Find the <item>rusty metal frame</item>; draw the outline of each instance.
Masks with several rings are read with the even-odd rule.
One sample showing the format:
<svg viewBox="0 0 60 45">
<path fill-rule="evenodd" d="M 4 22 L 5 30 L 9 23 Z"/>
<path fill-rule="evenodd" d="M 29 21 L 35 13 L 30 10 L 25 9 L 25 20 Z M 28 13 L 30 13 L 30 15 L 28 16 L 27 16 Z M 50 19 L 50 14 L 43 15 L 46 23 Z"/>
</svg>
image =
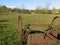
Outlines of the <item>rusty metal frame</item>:
<svg viewBox="0 0 60 45">
<path fill-rule="evenodd" d="M 25 25 L 26 30 L 25 28 L 23 32 L 22 27 L 22 18 L 23 17 L 19 16 L 18 21 L 18 30 L 19 34 L 20 44 L 22 45 L 22 37 L 23 35 L 22 34 L 24 33 L 27 40 L 28 40 L 28 36 L 30 33 L 29 34 L 27 30 L 31 28 L 29 27 L 33 25 L 34 26 L 43 26 L 43 25 L 46 26 L 46 24 L 41 24 L 41 25 L 37 24 L 39 25 L 35 24 L 29 24 Z M 60 42 L 60 40 L 56 39 L 58 38 L 54 36 L 53 33 L 54 32 L 50 32 L 52 31 L 50 30 L 54 28 L 52 26 L 55 20 L 55 19 L 60 18 L 59 16 L 55 16 L 57 17 L 54 17 L 51 23 L 52 24 L 47 24 L 49 28 L 44 31 L 39 31 L 42 32 L 43 32 L 44 36 L 45 39 L 46 37 L 47 36 L 52 39 L 56 41 L 56 42 Z M 56 35 L 59 35 L 57 34 L 60 33 L 59 31 L 58 33 L 58 27 L 57 26 L 56 33 L 57 31 Z M 49 35 L 50 35 L 50 36 L 49 37 Z M 51 38 L 51 36 L 52 36 L 52 37 Z"/>
</svg>

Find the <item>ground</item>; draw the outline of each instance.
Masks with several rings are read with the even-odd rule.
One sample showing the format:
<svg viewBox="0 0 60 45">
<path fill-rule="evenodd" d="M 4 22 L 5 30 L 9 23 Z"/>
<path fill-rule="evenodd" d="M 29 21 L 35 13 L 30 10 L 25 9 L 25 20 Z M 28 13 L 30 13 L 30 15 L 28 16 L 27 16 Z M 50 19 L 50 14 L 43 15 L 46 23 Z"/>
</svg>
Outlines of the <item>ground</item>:
<svg viewBox="0 0 60 45">
<path fill-rule="evenodd" d="M 19 45 L 19 41 L 18 40 L 20 39 L 18 38 L 18 31 L 17 30 L 18 30 L 18 16 L 22 16 L 22 28 L 24 28 L 25 24 L 50 24 L 52 20 L 55 16 L 60 16 L 60 14 L 0 14 L 0 20 L 8 20 L 7 22 L 3 22 L 4 23 L 0 22 L 0 45 Z M 37 28 L 37 26 L 34 27 L 33 26 L 31 27 L 32 29 L 38 29 L 38 28 L 42 30 L 45 30 L 46 28 L 49 28 L 47 26 L 42 26 Z M 54 44 L 54 45 L 59 45 L 60 43 L 57 44 Z M 4 24 L 7 24 L 7 26 L 6 25 L 4 26 Z M 50 45 L 50 44 L 47 44 Z M 1 25 L 1 24 L 3 24 Z M 3 25 L 3 26 L 2 26 Z M 53 44 L 52 44 L 53 45 Z"/>
</svg>

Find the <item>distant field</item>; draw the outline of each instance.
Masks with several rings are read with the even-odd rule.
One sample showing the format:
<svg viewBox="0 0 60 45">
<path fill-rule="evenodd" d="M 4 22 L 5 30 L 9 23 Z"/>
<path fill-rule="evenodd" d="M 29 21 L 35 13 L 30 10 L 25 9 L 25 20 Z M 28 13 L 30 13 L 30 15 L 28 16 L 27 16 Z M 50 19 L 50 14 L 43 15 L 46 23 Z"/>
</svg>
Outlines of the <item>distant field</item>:
<svg viewBox="0 0 60 45">
<path fill-rule="evenodd" d="M 1 27 L 0 27 L 0 43 L 1 45 L 19 45 L 19 42 L 18 41 L 19 39 L 18 39 L 18 31 L 17 30 L 18 30 L 18 16 L 22 16 L 22 24 L 24 29 L 25 24 L 50 24 L 52 20 L 55 16 L 60 16 L 60 14 L 58 15 L 57 13 L 56 15 L 53 14 L 0 14 L 0 20 L 8 20 L 8 22 L 4 22 L 2 23 L 1 21 L 0 24 L 9 24 L 7 26 L 4 26 L 4 25 L 3 26 L 0 25 Z M 37 27 L 36 26 L 31 29 L 35 29 L 36 28 L 37 29 Z M 44 26 L 44 30 L 45 28 L 48 28 Z M 42 30 L 43 28 L 41 27 Z M 40 27 L 38 27 L 40 29 Z M 4 27 L 3 26 L 4 26 Z"/>
<path fill-rule="evenodd" d="M 24 28 L 25 24 L 50 24 L 52 20 L 55 16 L 60 16 L 60 15 L 56 14 L 57 15 L 52 14 L 4 14 L 6 15 L 2 14 L 4 15 L 0 15 L 0 20 L 4 20 L 5 19 L 10 20 L 6 23 L 11 24 L 12 24 L 12 28 L 17 29 L 18 27 L 18 16 L 22 15 L 20 16 L 22 16 L 22 24 Z M 35 27 L 34 26 L 34 28 L 35 28 Z"/>
</svg>

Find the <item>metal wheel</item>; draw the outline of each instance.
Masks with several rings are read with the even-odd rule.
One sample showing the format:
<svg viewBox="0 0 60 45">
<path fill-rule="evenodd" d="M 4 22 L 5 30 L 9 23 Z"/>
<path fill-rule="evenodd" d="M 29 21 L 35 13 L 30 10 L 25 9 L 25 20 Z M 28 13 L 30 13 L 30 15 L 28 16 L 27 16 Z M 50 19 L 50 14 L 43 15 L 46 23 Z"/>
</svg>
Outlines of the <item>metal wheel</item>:
<svg viewBox="0 0 60 45">
<path fill-rule="evenodd" d="M 51 25 L 54 30 L 60 30 L 60 17 L 58 16 L 54 17 L 54 18 L 51 23 Z"/>
</svg>

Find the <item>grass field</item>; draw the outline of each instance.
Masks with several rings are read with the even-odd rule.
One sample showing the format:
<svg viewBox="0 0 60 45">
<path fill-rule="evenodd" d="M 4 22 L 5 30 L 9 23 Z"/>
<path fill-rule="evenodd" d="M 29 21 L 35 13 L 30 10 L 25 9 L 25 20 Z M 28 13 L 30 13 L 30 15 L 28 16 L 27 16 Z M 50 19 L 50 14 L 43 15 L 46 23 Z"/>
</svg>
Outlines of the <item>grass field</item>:
<svg viewBox="0 0 60 45">
<path fill-rule="evenodd" d="M 50 24 L 52 20 L 55 16 L 60 16 L 60 15 L 57 14 L 53 15 L 55 14 L 0 14 L 0 20 L 8 20 L 8 22 L 0 22 L 0 45 L 19 45 L 18 33 L 17 29 L 18 31 L 18 16 L 22 15 L 20 16 L 22 16 L 22 28 L 24 28 L 25 24 Z M 48 27 L 44 26 L 44 29 L 41 27 L 42 30 L 46 29 Z M 35 27 L 31 28 L 33 29 L 37 29 L 36 25 Z M 56 45 L 60 45 L 58 44 L 53 44 Z M 39 27 L 38 27 L 39 29 L 41 28 Z M 49 43 L 48 45 L 50 45 Z M 5 24 L 7 25 L 4 25 Z"/>
</svg>

